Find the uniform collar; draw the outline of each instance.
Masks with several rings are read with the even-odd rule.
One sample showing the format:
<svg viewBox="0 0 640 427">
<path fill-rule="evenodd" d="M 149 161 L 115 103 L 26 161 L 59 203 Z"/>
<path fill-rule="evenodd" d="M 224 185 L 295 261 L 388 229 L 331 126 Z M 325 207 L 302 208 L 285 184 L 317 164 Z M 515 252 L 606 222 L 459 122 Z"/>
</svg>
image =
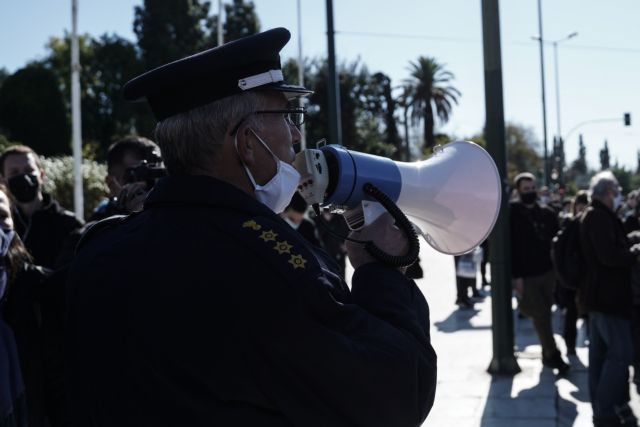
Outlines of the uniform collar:
<svg viewBox="0 0 640 427">
<path fill-rule="evenodd" d="M 231 209 L 244 211 L 251 215 L 270 216 L 275 216 L 275 213 L 252 197 L 231 184 L 212 177 L 200 175 L 186 175 L 182 176 L 168 176 L 158 181 L 148 196 L 144 204 L 144 209 L 170 205 L 197 205 Z"/>
</svg>

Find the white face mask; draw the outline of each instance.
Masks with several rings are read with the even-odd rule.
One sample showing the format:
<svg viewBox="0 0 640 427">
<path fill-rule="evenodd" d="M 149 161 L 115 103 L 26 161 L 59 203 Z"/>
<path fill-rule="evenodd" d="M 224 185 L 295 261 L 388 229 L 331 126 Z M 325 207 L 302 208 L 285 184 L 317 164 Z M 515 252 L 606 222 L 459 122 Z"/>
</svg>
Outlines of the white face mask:
<svg viewBox="0 0 640 427">
<path fill-rule="evenodd" d="M 284 211 L 290 202 L 297 189 L 301 177 L 297 170 L 290 165 L 282 161 L 276 156 L 262 139 L 251 129 L 250 129 L 253 134 L 272 156 L 276 164 L 276 174 L 270 181 L 263 185 L 257 184 L 253 176 L 246 165 L 242 162 L 245 170 L 253 186 L 256 199 L 278 214 Z M 237 133 L 235 142 L 237 150 Z"/>
<path fill-rule="evenodd" d="M 622 196 L 623 195 L 619 194 L 613 198 L 613 210 L 616 211 L 618 210 L 622 203 Z"/>
</svg>

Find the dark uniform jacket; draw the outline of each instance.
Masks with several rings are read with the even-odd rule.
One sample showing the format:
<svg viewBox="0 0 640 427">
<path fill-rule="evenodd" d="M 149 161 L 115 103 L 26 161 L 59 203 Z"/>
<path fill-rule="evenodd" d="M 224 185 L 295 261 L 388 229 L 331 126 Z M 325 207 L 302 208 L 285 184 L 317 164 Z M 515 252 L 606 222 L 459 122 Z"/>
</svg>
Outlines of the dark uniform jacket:
<svg viewBox="0 0 640 427">
<path fill-rule="evenodd" d="M 532 208 L 528 208 L 520 202 L 514 202 L 510 203 L 511 229 L 512 278 L 539 276 L 551 270 L 552 264 L 550 253 L 550 245 L 559 228 L 557 216 L 551 209 L 540 206 L 536 203 Z"/>
<path fill-rule="evenodd" d="M 595 311 L 627 318 L 630 317 L 633 300 L 630 279 L 631 266 L 635 263 L 635 258 L 630 252 L 630 243 L 627 238 L 622 223 L 613 211 L 597 200 L 593 200 L 581 218 L 580 235 L 582 252 L 587 270 L 585 282 L 585 301 L 588 311 Z"/>
<path fill-rule="evenodd" d="M 83 223 L 75 217 L 73 213 L 64 209 L 49 194 L 43 194 L 44 198 L 42 208 L 35 212 L 30 219 L 23 213 L 17 210 L 15 225 L 16 231 L 33 257 L 36 265 L 55 269 L 60 254 L 67 238 L 71 232 L 81 227 Z"/>
<path fill-rule="evenodd" d="M 416 284 L 398 271 L 378 263 L 367 264 L 355 271 L 351 293 L 327 256 L 313 252 L 302 237 L 265 206 L 229 184 L 204 176 L 181 176 L 162 179 L 150 193 L 143 212 L 128 217 L 115 226 L 96 225 L 82 240 L 70 273 L 67 330 L 70 404 L 74 425 L 83 426 L 420 426 L 433 404 L 436 381 L 436 356 L 430 344 L 428 307 Z"/>
</svg>

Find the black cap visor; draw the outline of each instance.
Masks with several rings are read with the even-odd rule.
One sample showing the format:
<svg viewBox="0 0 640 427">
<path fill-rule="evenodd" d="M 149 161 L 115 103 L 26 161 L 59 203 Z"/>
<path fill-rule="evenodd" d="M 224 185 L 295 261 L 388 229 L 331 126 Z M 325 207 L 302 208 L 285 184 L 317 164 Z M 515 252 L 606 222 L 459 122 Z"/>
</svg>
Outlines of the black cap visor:
<svg viewBox="0 0 640 427">
<path fill-rule="evenodd" d="M 302 86 L 293 85 L 289 85 L 282 82 L 278 82 L 258 87 L 261 89 L 270 89 L 278 91 L 283 92 L 288 101 L 290 100 L 309 95 L 313 93 L 313 91 Z"/>
</svg>

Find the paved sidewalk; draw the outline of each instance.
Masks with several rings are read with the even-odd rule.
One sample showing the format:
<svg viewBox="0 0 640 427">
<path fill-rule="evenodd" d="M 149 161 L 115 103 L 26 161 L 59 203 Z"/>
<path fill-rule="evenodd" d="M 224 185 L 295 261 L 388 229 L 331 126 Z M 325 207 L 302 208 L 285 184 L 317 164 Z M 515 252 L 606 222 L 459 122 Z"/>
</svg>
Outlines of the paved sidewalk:
<svg viewBox="0 0 640 427">
<path fill-rule="evenodd" d="M 426 277 L 417 281 L 430 304 L 432 327 L 432 342 L 438 354 L 439 376 L 435 404 L 424 426 L 487 427 L 548 427 L 591 426 L 591 408 L 588 397 L 587 370 L 588 353 L 586 348 L 579 347 L 576 355 L 570 359 L 572 369 L 566 378 L 556 378 L 551 370 L 542 367 L 540 346 L 530 321 L 526 319 L 515 319 L 514 323 L 518 360 L 522 372 L 512 377 L 493 377 L 486 372 L 492 356 L 491 311 L 491 300 L 489 296 L 473 310 L 458 310 L 455 304 L 455 283 L 453 257 L 441 255 L 422 242 L 421 262 Z M 632 389 L 632 406 L 636 414 L 640 414 L 640 398 Z M 561 313 L 555 313 L 554 326 L 556 330 L 562 325 Z M 556 335 L 556 340 L 564 355 L 564 343 L 560 335 Z"/>
</svg>

